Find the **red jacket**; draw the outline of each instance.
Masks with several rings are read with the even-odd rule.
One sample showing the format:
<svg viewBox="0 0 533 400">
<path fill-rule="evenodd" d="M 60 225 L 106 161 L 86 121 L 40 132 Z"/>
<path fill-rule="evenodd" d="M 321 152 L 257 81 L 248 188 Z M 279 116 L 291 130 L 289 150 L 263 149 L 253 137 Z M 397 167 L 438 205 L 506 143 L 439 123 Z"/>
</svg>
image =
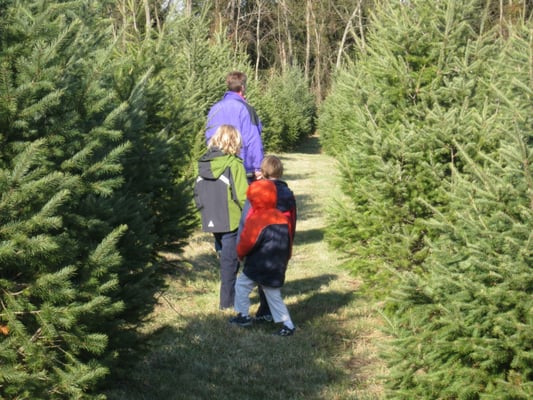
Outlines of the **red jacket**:
<svg viewBox="0 0 533 400">
<path fill-rule="evenodd" d="M 277 196 L 276 186 L 272 181 L 266 180 L 254 181 L 248 188 L 247 195 L 253 211 L 246 220 L 237 247 L 237 252 L 240 259 L 245 259 L 243 273 L 252 280 L 262 285 L 270 287 L 281 287 L 284 282 L 287 265 L 291 255 L 291 242 L 290 227 L 286 216 L 276 208 Z"/>
</svg>

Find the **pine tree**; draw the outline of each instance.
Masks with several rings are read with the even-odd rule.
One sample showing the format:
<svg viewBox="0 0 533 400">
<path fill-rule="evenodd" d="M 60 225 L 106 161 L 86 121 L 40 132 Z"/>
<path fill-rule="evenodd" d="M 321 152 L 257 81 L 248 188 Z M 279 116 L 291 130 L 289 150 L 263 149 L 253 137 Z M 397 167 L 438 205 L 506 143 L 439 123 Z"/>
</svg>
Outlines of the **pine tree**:
<svg viewBox="0 0 533 400">
<path fill-rule="evenodd" d="M 532 157 L 533 130 L 531 111 L 533 58 L 531 24 L 506 28 L 509 37 L 500 37 L 500 54 L 492 60 L 485 60 L 487 68 L 493 71 L 491 79 L 483 82 L 490 90 L 484 107 L 472 111 L 471 128 L 491 114 L 490 122 L 481 127 L 485 137 L 498 143 L 493 151 L 454 141 L 457 152 L 464 162 L 461 169 L 453 168 L 451 179 L 446 186 L 450 194 L 450 207 L 447 213 L 436 212 L 431 224 L 439 236 L 430 242 L 431 253 L 420 272 L 407 274 L 389 303 L 395 311 L 393 321 L 394 348 L 388 351 L 391 368 L 390 399 L 432 398 L 461 399 L 528 399 L 533 396 L 533 179 Z"/>
<path fill-rule="evenodd" d="M 314 132 L 315 100 L 308 89 L 302 72 L 296 67 L 292 67 L 280 74 L 271 76 L 267 81 L 261 84 L 264 89 L 255 104 L 264 127 L 262 137 L 263 143 L 266 151 L 287 151 L 293 148 L 302 139 L 307 137 Z"/>
<path fill-rule="evenodd" d="M 143 10 L 142 1 L 120 2 L 114 6 L 112 14 L 121 16 L 113 20 L 113 29 L 117 37 L 112 58 L 108 62 L 109 81 L 123 106 L 117 122 L 130 146 L 127 156 L 123 158 L 122 169 L 123 184 L 107 200 L 107 206 L 101 208 L 100 217 L 111 226 L 127 225 L 128 229 L 120 240 L 119 249 L 123 259 L 119 269 L 120 288 L 116 299 L 124 302 L 124 309 L 120 316 L 122 323 L 115 326 L 110 337 L 110 348 L 120 355 L 119 362 L 115 364 L 109 382 L 128 373 L 129 358 L 141 354 L 131 350 L 141 347 L 143 338 L 140 328 L 149 316 L 158 300 L 158 292 L 164 288 L 167 269 L 162 253 L 170 250 L 178 254 L 198 221 L 197 211 L 192 202 L 192 184 L 197 157 L 205 144 L 204 131 L 208 107 L 223 94 L 225 86 L 224 77 L 229 70 L 240 65 L 223 39 L 215 47 L 208 37 L 207 23 L 201 17 L 185 17 L 169 11 L 167 18 L 148 28 L 130 18 L 137 15 L 136 10 Z"/>
<path fill-rule="evenodd" d="M 2 334 L 0 338 L 0 393 L 2 398 L 56 399 L 85 398 L 108 372 L 108 325 L 117 324 L 116 318 L 124 305 L 113 297 L 119 287 L 118 268 L 122 261 L 117 245 L 126 228 L 119 225 L 112 226 L 99 217 L 108 197 L 122 184 L 120 161 L 128 145 L 121 143 L 121 132 L 114 129 L 120 109 L 99 75 L 108 53 L 103 44 L 106 31 L 86 24 L 95 22 L 96 7 L 86 8 L 82 2 L 3 2 L 0 34 L 1 52 L 0 124 L 3 128 L 0 140 L 0 323 Z"/>
<path fill-rule="evenodd" d="M 485 140 L 478 131 L 466 128 L 470 109 L 483 100 L 487 88 L 480 87 L 478 79 L 486 74 L 483 63 L 496 50 L 489 40 L 479 39 L 484 29 L 484 2 L 472 0 L 465 2 L 379 2 L 365 44 L 349 67 L 336 78 L 335 90 L 321 109 L 319 128 L 327 151 L 336 155 L 340 162 L 343 191 L 346 195 L 331 213 L 331 228 L 328 233 L 329 241 L 352 257 L 351 266 L 376 283 L 390 280 L 389 267 L 395 270 L 414 270 L 428 254 L 424 238 L 433 236 L 426 222 L 434 213 L 421 199 L 444 212 L 448 204 L 447 193 L 441 189 L 442 182 L 451 178 L 450 164 L 460 168 L 462 162 L 454 146 L 454 141 L 478 145 Z M 494 145 L 489 141 L 482 146 L 489 147 Z"/>
</svg>

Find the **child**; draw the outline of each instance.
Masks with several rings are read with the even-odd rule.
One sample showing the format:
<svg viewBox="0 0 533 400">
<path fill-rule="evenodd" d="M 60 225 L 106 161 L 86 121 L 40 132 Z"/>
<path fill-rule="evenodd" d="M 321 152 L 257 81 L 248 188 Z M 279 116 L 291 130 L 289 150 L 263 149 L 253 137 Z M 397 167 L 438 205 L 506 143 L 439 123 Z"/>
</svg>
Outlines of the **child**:
<svg viewBox="0 0 533 400">
<path fill-rule="evenodd" d="M 286 216 L 276 208 L 277 197 L 276 186 L 272 181 L 266 179 L 253 182 L 248 188 L 247 197 L 253 210 L 245 220 L 237 247 L 237 253 L 240 260 L 244 260 L 244 267 L 242 273 L 238 276 L 235 287 L 235 311 L 239 314 L 230 319 L 230 323 L 242 326 L 248 326 L 252 324 L 252 319 L 249 315 L 250 300 L 249 296 L 252 290 L 256 285 L 260 285 L 264 292 L 274 320 L 277 323 L 281 322 L 284 326 L 276 333 L 281 336 L 291 336 L 295 331 L 295 327 L 281 296 L 281 288 L 285 280 L 285 273 L 291 254 L 292 241 L 289 222 Z"/>
<path fill-rule="evenodd" d="M 242 159 L 238 157 L 242 144 L 241 134 L 232 125 L 221 125 L 209 141 L 207 152 L 201 157 L 198 163 L 199 175 L 195 184 L 194 193 L 195 202 L 201 214 L 203 232 L 212 232 L 220 251 L 220 274 L 221 278 L 220 295 L 220 310 L 234 307 L 235 289 L 234 287 L 239 266 L 236 250 L 237 232 L 248 185 Z"/>
<path fill-rule="evenodd" d="M 271 180 L 276 186 L 277 197 L 276 208 L 282 212 L 288 219 L 290 231 L 290 239 L 292 244 L 294 240 L 296 225 L 297 212 L 295 196 L 288 186 L 281 178 L 283 174 L 283 165 L 280 159 L 273 155 L 267 155 L 263 160 L 261 166 L 261 173 L 263 178 Z M 256 312 L 254 322 L 271 322 L 273 319 L 263 291 L 259 285 L 258 289 L 260 304 Z M 248 199 L 245 203 L 239 227 L 238 242 L 240 237 L 240 232 L 246 218 L 250 215 L 251 209 Z"/>
</svg>

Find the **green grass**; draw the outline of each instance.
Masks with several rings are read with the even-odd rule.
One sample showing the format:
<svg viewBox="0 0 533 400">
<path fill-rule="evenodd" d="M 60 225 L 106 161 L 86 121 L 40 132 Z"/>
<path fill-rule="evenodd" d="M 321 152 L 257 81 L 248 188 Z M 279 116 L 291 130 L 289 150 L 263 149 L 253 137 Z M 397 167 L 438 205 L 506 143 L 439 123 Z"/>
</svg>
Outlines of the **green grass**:
<svg viewBox="0 0 533 400">
<path fill-rule="evenodd" d="M 293 255 L 282 292 L 298 331 L 291 337 L 272 336 L 277 326 L 267 323 L 246 328 L 231 326 L 228 322 L 231 313 L 218 310 L 218 293 L 219 285 L 218 264 L 211 235 L 199 232 L 192 238 L 184 254 L 167 254 L 168 286 L 164 293 L 160 293 L 159 304 L 152 317 L 143 329 L 147 337 L 147 350 L 137 365 L 128 366 L 128 376 L 107 391 L 109 400 L 129 400 L 146 399 L 175 400 L 306 399 L 384 399 L 380 378 L 386 372 L 377 355 L 377 344 L 383 339 L 377 328 L 380 322 L 375 307 L 358 294 L 359 281 L 340 267 L 342 260 L 328 248 L 323 238 L 327 205 L 338 193 L 335 174 L 335 160 L 318 152 L 317 138 L 313 137 L 298 152 L 280 155 L 286 167 L 284 178 L 296 195 L 298 207 L 298 221 Z M 258 296 L 253 292 L 251 312 L 255 311 Z"/>
</svg>

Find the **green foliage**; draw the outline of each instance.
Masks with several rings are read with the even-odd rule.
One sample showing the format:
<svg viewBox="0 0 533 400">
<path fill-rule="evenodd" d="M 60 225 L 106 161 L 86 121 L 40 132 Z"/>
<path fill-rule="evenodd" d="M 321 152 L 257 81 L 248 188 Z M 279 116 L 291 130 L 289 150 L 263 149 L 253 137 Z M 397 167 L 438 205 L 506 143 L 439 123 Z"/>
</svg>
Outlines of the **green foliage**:
<svg viewBox="0 0 533 400">
<path fill-rule="evenodd" d="M 128 373 L 126 357 L 135 354 L 131 350 L 141 344 L 138 328 L 152 311 L 157 299 L 156 294 L 164 285 L 158 252 L 162 250 L 180 251 L 196 222 L 196 210 L 192 206 L 192 180 L 200 134 L 202 138 L 208 107 L 218 94 L 217 89 L 224 84 L 224 77 L 233 64 L 232 54 L 224 43 L 214 47 L 209 40 L 205 21 L 201 17 L 189 18 L 173 16 L 157 29 L 137 31 L 133 21 L 128 20 L 130 13 L 124 12 L 125 18 L 114 22 L 118 38 L 104 75 L 121 102 L 121 111 L 116 121 L 131 149 L 121 163 L 123 183 L 109 198 L 106 207 L 101 209 L 101 219 L 110 226 L 127 225 L 128 229 L 120 240 L 119 247 L 123 260 L 119 269 L 120 288 L 116 297 L 124 303 L 124 311 L 120 314 L 121 323 L 116 327 L 109 327 L 109 355 L 116 351 L 121 357 L 120 363 L 112 363 L 111 380 Z"/>
<path fill-rule="evenodd" d="M 452 168 L 452 179 L 443 182 L 443 186 L 449 193 L 449 206 L 445 213 L 435 209 L 435 217 L 428 223 L 437 235 L 429 242 L 430 254 L 418 274 L 408 273 L 401 276 L 402 284 L 389 299 L 388 306 L 392 313 L 391 334 L 395 337 L 394 348 L 387 351 L 391 372 L 389 387 L 391 399 L 433 398 L 470 399 L 530 399 L 533 395 L 533 241 L 533 190 L 531 97 L 533 93 L 530 73 L 532 69 L 531 26 L 508 27 L 511 36 L 499 40 L 499 56 L 485 61 L 493 79 L 484 82 L 488 89 L 486 106 L 470 112 L 473 121 L 481 121 L 491 114 L 490 122 L 483 125 L 483 134 L 498 144 L 489 151 L 481 145 L 453 142 L 462 161 L 461 168 Z"/>
<path fill-rule="evenodd" d="M 485 102 L 486 87 L 479 84 L 487 73 L 483 63 L 496 52 L 489 38 L 482 40 L 477 33 L 483 29 L 483 9 L 479 0 L 460 3 L 447 1 L 436 3 L 423 2 L 410 6 L 406 3 L 385 3 L 377 9 L 366 43 L 357 59 L 336 77 L 334 90 L 321 108 L 319 130 L 325 150 L 339 159 L 343 178 L 342 185 L 347 200 L 332 215 L 328 239 L 335 246 L 352 255 L 357 254 L 366 260 L 376 260 L 352 266 L 375 282 L 392 279 L 389 270 L 381 268 L 382 263 L 389 264 L 394 271 L 415 269 L 427 255 L 425 240 L 434 236 L 427 222 L 434 212 L 428 205 L 445 212 L 448 203 L 447 192 L 442 189 L 442 183 L 451 177 L 451 165 L 461 170 L 463 161 L 457 153 L 455 142 L 464 144 L 467 149 L 485 148 L 489 153 L 496 143 L 481 130 L 490 120 L 490 115 L 481 115 L 477 121 L 469 110 Z"/>
<path fill-rule="evenodd" d="M 527 399 L 533 394 L 532 278 L 532 214 L 531 125 L 531 25 L 505 28 L 506 38 L 485 29 L 485 1 L 384 4 L 378 9 L 365 47 L 348 68 L 337 75 L 334 90 L 321 109 L 319 128 L 324 148 L 339 159 L 343 177 L 342 188 L 345 196 L 330 217 L 329 241 L 353 259 L 352 267 L 374 286 L 374 294 L 391 293 L 385 305 L 393 344 L 382 353 L 390 366 L 388 399 L 436 398 L 451 399 Z"/>
<path fill-rule="evenodd" d="M 328 154 L 336 157 L 341 155 L 352 143 L 352 136 L 360 130 L 358 122 L 354 115 L 354 111 L 358 110 L 360 102 L 364 100 L 357 92 L 358 87 L 353 82 L 364 82 L 360 76 L 358 76 L 359 69 L 351 60 L 347 60 L 347 65 L 338 71 L 333 80 L 331 91 L 319 108 L 317 126 L 320 137 L 320 141 L 323 151 Z"/>
<path fill-rule="evenodd" d="M 84 398 L 108 372 L 107 361 L 108 338 L 105 327 L 118 324 L 115 320 L 123 308 L 123 303 L 115 297 L 119 286 L 118 271 L 122 258 L 116 247 L 126 228 L 122 226 L 109 226 L 99 218 L 99 210 L 106 205 L 107 199 L 122 183 L 120 163 L 127 149 L 114 125 L 116 112 L 112 97 L 97 76 L 101 60 L 106 53 L 95 46 L 102 38 L 89 33 L 92 28 L 76 17 L 81 11 L 75 2 L 52 5 L 41 2 L 14 3 L 3 10 L 0 62 L 1 67 L 0 116 L 3 129 L 0 139 L 0 324 L 4 331 L 0 339 L 0 393 L 2 398 L 56 399 L 65 398 Z M 84 21 L 91 21 L 92 14 L 84 10 Z"/>
<path fill-rule="evenodd" d="M 0 374 L 0 392 L 8 398 L 90 398 L 102 381 L 139 343 L 138 326 L 147 319 L 157 300 L 155 294 L 165 285 L 159 267 L 158 251 L 171 247 L 178 252 L 196 223 L 190 181 L 209 106 L 223 93 L 224 76 L 232 68 L 244 69 L 244 61 L 236 58 L 222 39 L 214 47 L 208 36 L 207 23 L 199 16 L 195 19 L 172 16 L 166 23 L 140 26 L 139 4 L 107 1 L 91 2 L 16 1 L 2 3 L 0 70 L 0 120 L 3 130 L 0 135 L 0 243 L 0 314 L 2 370 Z"/>
<path fill-rule="evenodd" d="M 406 275 L 402 285 L 391 300 L 395 310 L 394 333 L 397 339 L 394 351 L 389 353 L 390 362 L 394 366 L 391 377 L 391 398 L 410 399 L 428 395 L 432 398 L 471 398 L 528 399 L 533 395 L 533 317 L 532 240 L 533 213 L 531 208 L 532 156 L 525 143 L 521 127 L 501 124 L 497 128 L 504 137 L 498 158 L 486 157 L 488 164 L 480 165 L 469 160 L 470 173 L 457 174 L 450 188 L 453 208 L 449 216 L 440 213 L 433 223 L 442 236 L 431 244 L 432 253 L 424 267 L 425 275 Z"/>
<path fill-rule="evenodd" d="M 274 74 L 265 82 L 260 85 L 263 89 L 255 104 L 264 127 L 263 134 L 263 141 L 266 151 L 286 151 L 291 149 L 302 139 L 307 137 L 314 132 L 315 101 L 307 86 L 302 72 L 295 66 L 279 74 Z"/>
</svg>

